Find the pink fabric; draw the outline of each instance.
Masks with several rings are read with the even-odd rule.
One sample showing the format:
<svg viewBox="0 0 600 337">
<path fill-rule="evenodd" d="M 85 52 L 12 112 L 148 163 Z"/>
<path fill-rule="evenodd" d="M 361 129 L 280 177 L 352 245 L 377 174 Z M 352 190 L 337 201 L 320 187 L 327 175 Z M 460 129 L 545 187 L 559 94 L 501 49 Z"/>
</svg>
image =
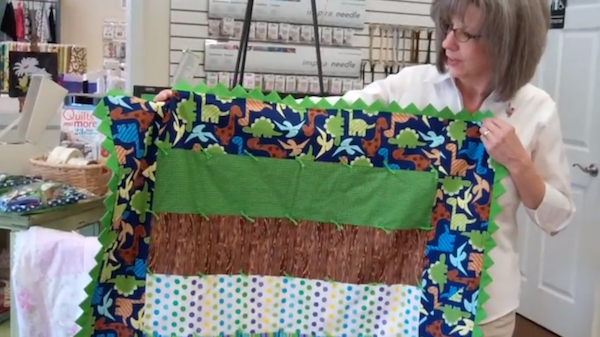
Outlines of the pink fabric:
<svg viewBox="0 0 600 337">
<path fill-rule="evenodd" d="M 36 337 L 67 337 L 75 335 L 78 330 L 75 320 L 80 316 L 81 312 L 79 305 L 86 297 L 84 288 L 91 280 L 89 273 L 95 264 L 95 256 L 101 247 L 96 237 L 85 237 L 76 233 L 59 231 L 36 227 L 16 234 L 15 242 L 14 263 L 11 273 L 11 281 L 15 297 L 19 327 L 19 336 Z"/>
<path fill-rule="evenodd" d="M 17 40 L 20 41 L 24 40 L 24 12 L 21 3 L 19 3 L 15 12 L 16 30 L 16 32 Z"/>
</svg>

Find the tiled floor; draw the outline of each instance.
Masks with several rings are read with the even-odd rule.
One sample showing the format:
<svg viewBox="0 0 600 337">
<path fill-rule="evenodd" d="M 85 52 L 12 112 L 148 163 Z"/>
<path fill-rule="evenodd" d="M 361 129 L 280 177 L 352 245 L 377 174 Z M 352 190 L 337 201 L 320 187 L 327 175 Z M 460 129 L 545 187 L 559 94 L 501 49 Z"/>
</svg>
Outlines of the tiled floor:
<svg viewBox="0 0 600 337">
<path fill-rule="evenodd" d="M 513 337 L 561 337 L 557 335 L 518 315 L 517 314 L 517 319 L 515 333 Z"/>
<path fill-rule="evenodd" d="M 514 337 L 560 337 L 540 327 L 524 318 L 517 316 L 517 323 L 515 332 Z M 0 324 L 0 337 L 10 337 L 10 321 Z"/>
</svg>

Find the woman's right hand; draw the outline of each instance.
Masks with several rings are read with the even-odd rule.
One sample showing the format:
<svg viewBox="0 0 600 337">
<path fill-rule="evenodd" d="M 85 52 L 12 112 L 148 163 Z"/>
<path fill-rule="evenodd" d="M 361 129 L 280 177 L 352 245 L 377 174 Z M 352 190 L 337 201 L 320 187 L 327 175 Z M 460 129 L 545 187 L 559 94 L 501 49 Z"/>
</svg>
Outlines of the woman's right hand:
<svg viewBox="0 0 600 337">
<path fill-rule="evenodd" d="M 163 90 L 156 95 L 154 99 L 155 101 L 160 102 L 165 102 L 172 98 L 173 96 L 173 91 L 171 90 L 165 89 L 167 90 Z"/>
</svg>

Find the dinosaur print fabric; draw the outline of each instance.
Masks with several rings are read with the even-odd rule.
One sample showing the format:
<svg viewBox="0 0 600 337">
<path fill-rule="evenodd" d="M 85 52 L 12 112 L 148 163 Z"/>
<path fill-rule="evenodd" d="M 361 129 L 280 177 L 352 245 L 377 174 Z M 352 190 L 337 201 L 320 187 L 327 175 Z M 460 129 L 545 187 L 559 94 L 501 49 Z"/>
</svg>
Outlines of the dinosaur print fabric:
<svg viewBox="0 0 600 337">
<path fill-rule="evenodd" d="M 381 105 L 309 103 L 235 90 L 181 87 L 175 87 L 176 97 L 164 105 L 114 93 L 105 98 L 95 113 L 102 121 L 99 130 L 107 136 L 104 147 L 111 155 L 107 164 L 115 173 L 108 186 L 112 192 L 106 200 L 109 211 L 103 219 L 105 229 L 99 238 L 104 248 L 97 257 L 98 264 L 91 274 L 94 281 L 86 289 L 90 297 L 81 305 L 84 314 L 77 322 L 82 326 L 79 337 L 188 336 L 326 336 L 481 337 L 477 323 L 486 316 L 480 306 L 488 299 L 484 288 L 490 281 L 486 271 L 492 263 L 487 253 L 496 246 L 490 236 L 497 228 L 492 219 L 499 210 L 495 199 L 504 192 L 498 182 L 506 172 L 488 157 L 478 134 L 483 113 L 469 114 Z M 259 161 L 264 158 L 325 163 L 336 165 L 382 168 L 394 172 L 410 171 L 435 172 L 438 177 L 438 186 L 431 208 L 431 229 L 427 231 L 427 243 L 422 246 L 422 274 L 411 284 L 352 284 L 323 279 L 298 278 L 293 275 L 247 275 L 243 272 L 217 275 L 171 275 L 154 271 L 149 263 L 150 251 L 164 249 L 152 246 L 153 224 L 159 216 L 153 210 L 158 158 L 168 160 L 169 150 L 202 152 L 207 156 L 224 155 L 249 157 Z M 259 292 L 271 297 L 258 299 Z M 211 214 L 194 215 L 209 219 Z M 182 198 L 173 190 L 172 198 Z M 181 255 L 180 263 L 185 263 L 186 257 Z"/>
</svg>

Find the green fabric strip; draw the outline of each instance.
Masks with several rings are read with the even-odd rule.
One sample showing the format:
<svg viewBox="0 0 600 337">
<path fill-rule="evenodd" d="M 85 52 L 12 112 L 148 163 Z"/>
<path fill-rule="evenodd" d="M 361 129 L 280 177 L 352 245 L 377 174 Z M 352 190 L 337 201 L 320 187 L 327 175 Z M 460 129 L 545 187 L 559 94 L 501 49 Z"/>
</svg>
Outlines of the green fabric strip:
<svg viewBox="0 0 600 337">
<path fill-rule="evenodd" d="M 156 181 L 153 205 L 154 212 L 213 215 L 234 215 L 250 217 L 281 218 L 373 227 L 387 230 L 430 229 L 432 207 L 437 189 L 437 176 L 436 172 L 394 171 L 381 168 L 361 167 L 349 167 L 339 164 L 312 162 L 301 162 L 291 159 L 256 158 L 240 155 L 212 155 L 186 150 L 171 150 L 166 153 L 160 153 L 157 162 Z M 177 198 L 173 197 L 173 193 L 177 193 Z"/>
</svg>

